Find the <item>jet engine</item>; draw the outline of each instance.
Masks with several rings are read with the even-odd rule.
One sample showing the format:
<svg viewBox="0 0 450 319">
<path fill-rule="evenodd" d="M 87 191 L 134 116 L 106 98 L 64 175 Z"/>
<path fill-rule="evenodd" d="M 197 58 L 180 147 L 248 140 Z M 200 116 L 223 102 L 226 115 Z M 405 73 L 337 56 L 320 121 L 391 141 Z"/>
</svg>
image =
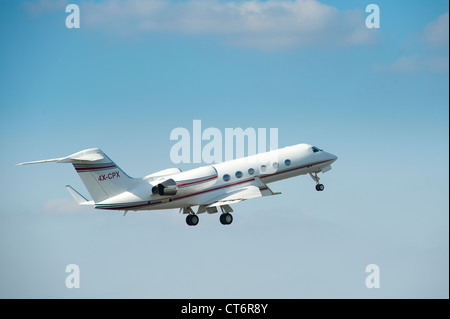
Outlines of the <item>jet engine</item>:
<svg viewBox="0 0 450 319">
<path fill-rule="evenodd" d="M 173 179 L 169 179 L 159 184 L 158 184 L 152 188 L 152 193 L 156 195 L 157 193 L 161 196 L 175 196 L 178 190 L 178 187 L 176 183 Z"/>
</svg>

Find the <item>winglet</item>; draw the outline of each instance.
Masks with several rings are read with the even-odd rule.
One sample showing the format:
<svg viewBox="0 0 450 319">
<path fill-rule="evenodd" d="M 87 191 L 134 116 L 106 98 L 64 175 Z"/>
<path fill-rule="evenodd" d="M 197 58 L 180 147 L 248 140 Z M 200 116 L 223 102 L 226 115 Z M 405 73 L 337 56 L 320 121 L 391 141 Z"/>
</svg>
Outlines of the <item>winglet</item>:
<svg viewBox="0 0 450 319">
<path fill-rule="evenodd" d="M 66 188 L 75 200 L 79 205 L 86 205 L 90 206 L 95 204 L 94 201 L 89 201 L 83 196 L 73 188 L 69 185 L 67 185 Z"/>
</svg>

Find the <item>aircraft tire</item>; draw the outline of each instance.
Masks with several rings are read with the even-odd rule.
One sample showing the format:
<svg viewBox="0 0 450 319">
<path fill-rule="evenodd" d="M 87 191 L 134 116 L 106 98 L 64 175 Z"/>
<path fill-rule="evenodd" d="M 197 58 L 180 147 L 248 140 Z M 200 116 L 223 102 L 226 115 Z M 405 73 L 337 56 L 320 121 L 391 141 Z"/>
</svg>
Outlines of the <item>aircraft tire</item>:
<svg viewBox="0 0 450 319">
<path fill-rule="evenodd" d="M 220 222 L 224 225 L 228 225 L 232 223 L 233 219 L 232 215 L 228 213 L 223 213 L 225 214 L 221 214 L 220 218 Z"/>
<path fill-rule="evenodd" d="M 186 217 L 186 221 L 187 225 L 192 226 L 191 221 L 191 216 L 189 213 Z"/>
<path fill-rule="evenodd" d="M 195 226 L 197 225 L 199 221 L 199 217 L 196 215 L 189 215 L 191 216 L 190 220 L 190 224 L 191 226 Z"/>
</svg>

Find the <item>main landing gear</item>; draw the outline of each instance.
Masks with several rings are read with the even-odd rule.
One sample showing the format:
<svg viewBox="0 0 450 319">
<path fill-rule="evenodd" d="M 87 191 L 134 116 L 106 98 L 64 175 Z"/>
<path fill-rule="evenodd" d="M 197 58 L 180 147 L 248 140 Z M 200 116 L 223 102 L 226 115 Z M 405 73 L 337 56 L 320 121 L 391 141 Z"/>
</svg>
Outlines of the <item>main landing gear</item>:
<svg viewBox="0 0 450 319">
<path fill-rule="evenodd" d="M 188 214 L 186 218 L 186 223 L 190 226 L 195 226 L 197 225 L 199 221 L 199 217 L 197 215 L 193 214 Z"/>
<path fill-rule="evenodd" d="M 315 187 L 317 191 L 323 191 L 324 189 L 324 185 L 319 183 L 320 178 L 318 177 L 316 172 L 315 171 L 314 175 L 311 173 L 309 173 L 312 179 L 316 182 L 316 186 Z"/>
<path fill-rule="evenodd" d="M 221 205 L 220 208 L 221 212 L 219 221 L 220 220 L 221 224 L 226 225 L 230 225 L 233 221 L 233 216 L 229 213 L 232 212 L 231 206 L 230 208 L 229 205 Z M 195 214 L 191 207 L 186 207 L 181 209 L 180 212 L 182 210 L 184 214 L 187 214 L 186 219 L 186 221 L 187 225 L 192 226 L 196 226 L 199 222 L 199 218 L 197 214 Z M 214 207 L 207 211 L 210 213 L 217 213 L 218 211 L 216 207 Z M 197 213 L 203 213 L 204 211 L 199 208 L 199 212 Z"/>
<path fill-rule="evenodd" d="M 229 225 L 231 224 L 233 220 L 233 216 L 229 213 L 222 213 L 220 216 L 220 220 L 221 224 L 225 225 Z M 189 214 L 188 216 L 187 214 L 186 221 L 187 225 L 191 226 L 195 226 L 197 225 L 199 221 L 199 217 L 197 215 L 193 214 Z"/>
<path fill-rule="evenodd" d="M 233 216 L 229 213 L 222 213 L 220 216 L 220 221 L 223 225 L 227 225 L 231 224 L 233 220 Z"/>
<path fill-rule="evenodd" d="M 182 209 L 183 211 L 183 213 L 188 214 L 186 217 L 186 221 L 187 225 L 191 226 L 195 226 L 197 225 L 199 221 L 199 217 L 195 214 L 191 207 L 186 207 Z M 181 213 L 181 208 L 180 211 Z"/>
<path fill-rule="evenodd" d="M 229 205 L 224 205 L 226 206 L 220 206 L 221 211 L 220 220 L 221 224 L 225 225 L 229 225 L 231 224 L 233 220 L 233 216 L 228 212 L 233 211 Z"/>
</svg>

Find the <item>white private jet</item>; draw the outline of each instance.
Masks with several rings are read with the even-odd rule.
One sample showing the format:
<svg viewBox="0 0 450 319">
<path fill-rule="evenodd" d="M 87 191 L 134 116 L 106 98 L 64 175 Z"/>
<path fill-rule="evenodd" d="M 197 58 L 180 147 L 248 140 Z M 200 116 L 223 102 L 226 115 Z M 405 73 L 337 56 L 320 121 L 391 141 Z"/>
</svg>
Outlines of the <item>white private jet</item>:
<svg viewBox="0 0 450 319">
<path fill-rule="evenodd" d="M 66 186 L 69 192 L 80 205 L 90 205 L 97 209 L 114 210 L 124 211 L 124 215 L 129 211 L 154 210 L 179 208 L 183 213 L 187 214 L 186 221 L 188 225 L 193 226 L 197 225 L 199 221 L 198 213 L 217 213 L 219 208 L 221 212 L 220 222 L 225 225 L 231 224 L 233 220 L 231 204 L 253 198 L 280 194 L 272 191 L 267 184 L 273 182 L 300 175 L 309 174 L 316 183 L 316 191 L 324 191 L 324 185 L 319 183 L 318 172 L 324 173 L 331 169 L 331 164 L 336 161 L 337 157 L 318 148 L 307 144 L 296 145 L 225 162 L 201 167 L 183 172 L 177 168 L 171 168 L 157 172 L 141 178 L 133 178 L 124 173 L 117 165 L 98 148 L 87 149 L 65 157 L 17 164 L 22 165 L 52 162 L 61 163 L 72 163 L 92 198 L 91 202 L 70 186 Z M 198 206 L 197 212 L 192 211 L 194 206 Z"/>
</svg>

